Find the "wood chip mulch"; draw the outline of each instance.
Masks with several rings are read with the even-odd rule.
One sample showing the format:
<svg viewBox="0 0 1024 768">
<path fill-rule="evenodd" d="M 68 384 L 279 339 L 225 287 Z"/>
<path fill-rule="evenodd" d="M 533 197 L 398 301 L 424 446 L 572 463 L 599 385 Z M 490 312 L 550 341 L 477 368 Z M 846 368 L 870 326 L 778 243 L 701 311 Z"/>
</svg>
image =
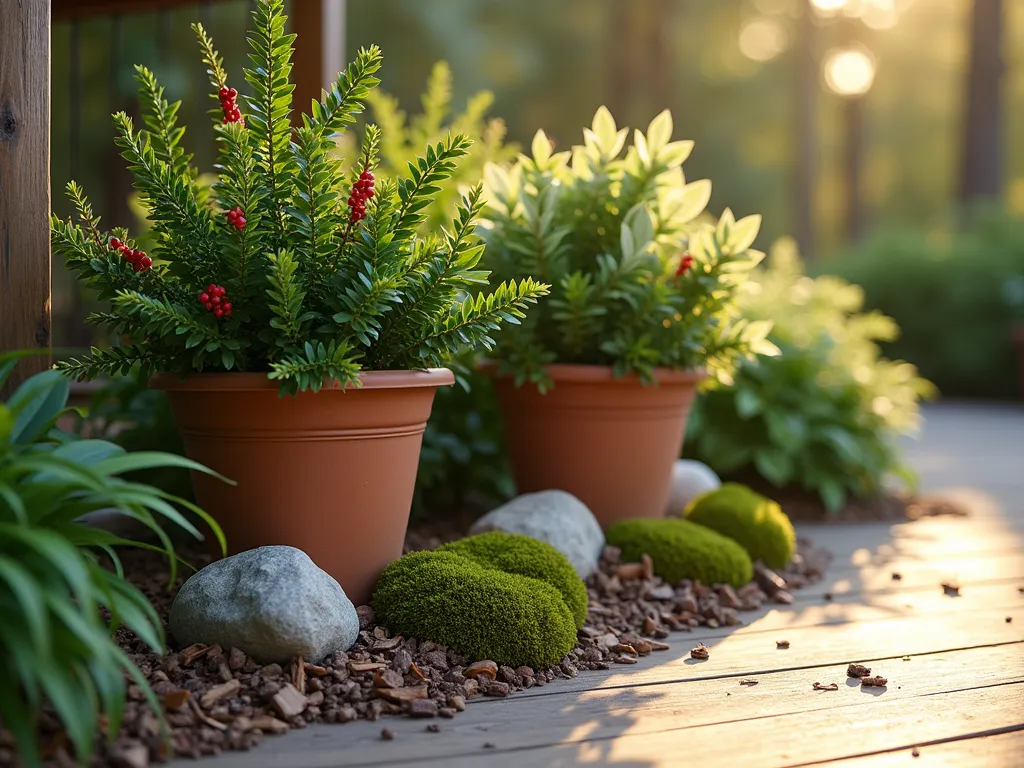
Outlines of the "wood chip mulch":
<svg viewBox="0 0 1024 768">
<path fill-rule="evenodd" d="M 385 627 L 376 625 L 369 606 L 359 606 L 361 635 L 353 648 L 314 665 L 298 657 L 288 665 L 261 665 L 236 648 L 194 646 L 162 656 L 151 652 L 127 630 L 118 630 L 117 641 L 151 684 L 165 712 L 170 731 L 169 741 L 161 736 L 158 719 L 136 684 L 129 685 L 121 735 L 110 745 L 99 745 L 90 765 L 141 768 L 174 755 L 194 758 L 256 747 L 265 736 L 304 728 L 313 723 L 344 723 L 356 720 L 377 720 L 385 715 L 452 718 L 465 709 L 467 700 L 477 696 L 500 697 L 593 670 L 610 670 L 613 664 L 636 664 L 638 659 L 670 647 L 662 641 L 674 631 L 738 626 L 741 612 L 757 610 L 767 602 L 791 604 L 792 591 L 820 580 L 832 558 L 828 552 L 800 539 L 792 564 L 777 574 L 759 564 L 754 581 L 739 589 L 688 582 L 670 585 L 653 575 L 652 562 L 623 563 L 617 548 L 606 547 L 599 568 L 587 581 L 590 602 L 587 621 L 578 634 L 578 645 L 557 665 L 547 669 L 513 668 L 488 660 L 470 659 L 435 643 L 391 635 Z M 121 553 L 127 577 L 150 598 L 165 621 L 175 591 L 168 591 L 166 563 L 157 555 L 139 550 Z M 41 720 L 41 739 L 51 756 L 46 766 L 70 766 L 66 739 L 55 717 L 45 711 Z M 0 726 L 0 766 L 13 765 L 13 738 Z M 409 548 L 440 543 L 437 538 L 412 535 Z M 186 551 L 184 558 L 198 567 L 207 562 L 203 555 Z M 696 659 L 708 649 L 700 643 L 694 650 Z M 391 730 L 383 728 L 380 739 L 394 738 Z"/>
</svg>

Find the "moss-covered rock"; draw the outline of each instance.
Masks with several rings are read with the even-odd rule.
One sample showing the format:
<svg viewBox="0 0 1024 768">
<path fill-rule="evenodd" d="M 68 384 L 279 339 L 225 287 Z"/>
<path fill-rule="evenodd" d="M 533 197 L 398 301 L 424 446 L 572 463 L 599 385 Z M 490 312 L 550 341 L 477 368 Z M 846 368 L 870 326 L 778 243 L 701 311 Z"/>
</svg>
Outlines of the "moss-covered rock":
<svg viewBox="0 0 1024 768">
<path fill-rule="evenodd" d="M 720 488 L 697 497 L 688 507 L 685 513 L 686 519 L 712 529 L 738 542 L 754 560 L 761 560 L 771 568 L 781 569 L 790 563 L 795 549 L 796 537 L 792 523 L 777 503 L 755 492 L 746 486 L 735 483 L 726 483 Z"/>
<path fill-rule="evenodd" d="M 526 665 L 538 668 L 556 664 L 574 647 L 576 640 L 576 623 L 560 592 L 545 581 L 496 569 L 483 564 L 473 557 L 455 551 L 421 551 L 408 554 L 388 566 L 380 578 L 371 601 L 376 618 L 394 632 L 447 645 L 473 659 L 490 659 L 513 667 Z"/>
<path fill-rule="evenodd" d="M 568 559 L 551 545 L 524 535 L 493 531 L 472 536 L 441 546 L 438 551 L 453 552 L 474 560 L 483 566 L 544 581 L 559 591 L 574 617 L 577 628 L 582 627 L 587 617 L 588 596 L 585 585 Z"/>
<path fill-rule="evenodd" d="M 606 536 L 608 544 L 621 548 L 623 560 L 638 561 L 644 553 L 653 559 L 655 573 L 672 585 L 686 578 L 706 584 L 727 583 L 740 587 L 753 578 L 752 562 L 745 550 L 737 542 L 701 525 L 677 518 L 638 518 L 619 521 L 607 529 Z"/>
</svg>

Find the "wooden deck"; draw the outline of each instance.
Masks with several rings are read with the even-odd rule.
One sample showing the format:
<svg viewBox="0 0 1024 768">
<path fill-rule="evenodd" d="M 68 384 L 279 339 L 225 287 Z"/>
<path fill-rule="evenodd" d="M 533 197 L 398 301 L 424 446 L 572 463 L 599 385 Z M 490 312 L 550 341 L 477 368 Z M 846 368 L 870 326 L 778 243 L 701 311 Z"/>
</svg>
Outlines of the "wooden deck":
<svg viewBox="0 0 1024 768">
<path fill-rule="evenodd" d="M 837 554 L 826 581 L 798 593 L 796 605 L 744 615 L 745 626 L 672 635 L 670 651 L 653 654 L 634 666 L 590 673 L 502 699 L 477 699 L 455 720 L 437 720 L 441 733 L 427 733 L 425 721 L 395 718 L 336 726 L 317 726 L 266 741 L 254 752 L 227 754 L 204 763 L 213 768 L 324 768 L 335 766 L 441 766 L 445 768 L 604 765 L 634 768 L 691 764 L 714 766 L 945 766 L 1024 767 L 1024 579 L 1024 407 L 944 406 L 931 409 L 924 436 L 909 447 L 927 490 L 954 488 L 974 512 L 969 519 L 937 518 L 896 525 L 806 526 L 802 531 Z M 845 677 L 848 662 L 863 662 L 890 681 L 886 689 L 859 688 Z M 688 659 L 688 651 L 699 640 L 712 648 L 709 661 Z M 962 586 L 960 597 L 945 596 L 940 583 L 953 579 Z M 839 684 L 835 692 L 812 690 L 814 682 Z M 384 726 L 395 733 L 394 741 L 379 740 Z M 789 650 L 776 649 L 776 640 L 789 640 Z"/>
</svg>

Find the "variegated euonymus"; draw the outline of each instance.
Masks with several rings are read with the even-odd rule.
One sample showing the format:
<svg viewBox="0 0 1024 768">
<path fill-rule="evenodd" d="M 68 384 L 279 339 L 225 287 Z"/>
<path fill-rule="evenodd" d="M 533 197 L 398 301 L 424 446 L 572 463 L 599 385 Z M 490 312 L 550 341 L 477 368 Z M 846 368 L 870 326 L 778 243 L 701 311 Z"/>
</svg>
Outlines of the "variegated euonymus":
<svg viewBox="0 0 1024 768">
<path fill-rule="evenodd" d="M 687 183 L 681 166 L 694 147 L 691 141 L 672 141 L 673 121 L 668 110 L 655 117 L 645 134 L 637 129 L 627 149 L 628 128 L 618 129 L 611 114 L 602 106 L 585 132 L 583 144 L 555 153 L 543 131 L 535 134 L 531 156 L 521 155 L 513 168 L 489 165 L 484 176 L 486 263 L 503 280 L 530 275 L 553 286 L 551 293 L 520 327 L 504 329 L 497 337 L 502 370 L 545 387 L 548 383 L 543 365 L 554 362 L 611 365 L 619 376 L 633 371 L 649 381 L 655 368 L 706 369 L 714 380 L 728 382 L 740 359 L 777 351 L 766 338 L 771 321 L 747 321 L 739 312 L 736 298 L 763 254 L 751 249 L 760 225 L 760 215 L 737 220 L 727 208 L 716 224 L 701 217 L 710 197 L 711 185 L 706 179 Z"/>
</svg>

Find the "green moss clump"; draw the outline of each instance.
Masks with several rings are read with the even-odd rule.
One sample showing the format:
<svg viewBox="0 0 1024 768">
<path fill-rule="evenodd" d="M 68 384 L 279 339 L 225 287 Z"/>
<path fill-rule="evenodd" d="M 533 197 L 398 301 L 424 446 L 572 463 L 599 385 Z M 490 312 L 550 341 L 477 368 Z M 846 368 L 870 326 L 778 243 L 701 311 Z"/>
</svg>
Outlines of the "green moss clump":
<svg viewBox="0 0 1024 768">
<path fill-rule="evenodd" d="M 492 531 L 468 537 L 442 546 L 438 550 L 453 552 L 472 559 L 483 566 L 544 581 L 559 591 L 574 617 L 577 628 L 582 627 L 586 620 L 588 604 L 586 586 L 566 557 L 551 545 L 524 535 L 497 531 Z"/>
<path fill-rule="evenodd" d="M 395 632 L 444 644 L 474 659 L 488 659 L 514 667 L 522 665 L 541 668 L 557 664 L 574 647 L 577 637 L 575 621 L 560 592 L 545 581 L 494 569 L 460 553 L 449 551 L 421 551 L 408 554 L 386 567 L 371 598 L 376 619 Z"/>
<path fill-rule="evenodd" d="M 728 583 L 738 587 L 748 583 L 753 577 L 752 561 L 742 547 L 734 541 L 701 525 L 676 518 L 636 518 L 616 522 L 606 530 L 606 543 L 621 548 L 623 560 L 636 561 L 645 553 L 653 559 L 655 573 L 672 585 L 686 579 L 699 581 L 705 584 Z"/>
<path fill-rule="evenodd" d="M 700 495 L 691 502 L 684 513 L 687 519 L 716 531 L 738 542 L 748 553 L 753 560 L 761 560 L 770 568 L 781 569 L 789 564 L 795 551 L 796 537 L 792 523 L 777 503 L 755 492 L 746 486 L 735 483 L 725 483 L 718 489 Z"/>
</svg>

